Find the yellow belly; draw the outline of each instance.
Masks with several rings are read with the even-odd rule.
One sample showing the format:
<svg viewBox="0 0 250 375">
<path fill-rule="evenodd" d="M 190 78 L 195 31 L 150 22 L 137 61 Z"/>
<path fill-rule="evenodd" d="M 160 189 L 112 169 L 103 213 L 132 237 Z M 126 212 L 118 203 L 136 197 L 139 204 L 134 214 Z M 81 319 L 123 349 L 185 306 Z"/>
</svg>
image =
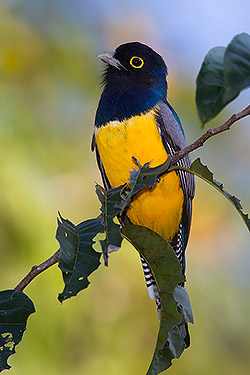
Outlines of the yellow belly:
<svg viewBox="0 0 250 375">
<path fill-rule="evenodd" d="M 95 130 L 95 135 L 98 151 L 108 179 L 112 187 L 116 187 L 127 182 L 130 175 L 130 171 L 136 167 L 132 159 L 132 155 L 138 160 L 141 165 L 151 161 L 150 166 L 153 167 L 163 163 L 167 158 L 167 154 L 161 140 L 154 116 L 154 109 L 146 114 L 139 116 L 135 116 L 122 122 L 117 121 L 113 121 Z M 183 203 L 183 192 L 180 186 L 180 182 L 179 178 L 175 172 L 170 172 L 162 177 L 153 189 L 145 188 L 136 195 L 131 203 L 131 207 L 127 211 L 127 215 L 133 224 L 143 225 L 153 230 L 169 241 L 171 240 L 177 231 L 180 223 Z"/>
</svg>

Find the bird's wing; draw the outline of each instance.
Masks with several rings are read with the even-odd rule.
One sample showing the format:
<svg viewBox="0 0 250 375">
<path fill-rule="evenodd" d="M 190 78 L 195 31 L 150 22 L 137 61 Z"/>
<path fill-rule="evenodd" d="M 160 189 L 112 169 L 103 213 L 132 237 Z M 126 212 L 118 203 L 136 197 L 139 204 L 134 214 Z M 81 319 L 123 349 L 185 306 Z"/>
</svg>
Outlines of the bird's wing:
<svg viewBox="0 0 250 375">
<path fill-rule="evenodd" d="M 101 173 L 102 178 L 105 189 L 107 190 L 111 188 L 111 186 L 106 174 L 104 167 L 101 161 L 97 146 L 96 146 L 94 138 L 94 136 L 93 135 L 92 146 L 92 151 L 94 151 L 95 149 L 96 155 L 97 163 L 100 171 Z"/>
<path fill-rule="evenodd" d="M 187 146 L 183 130 L 179 118 L 171 106 L 166 102 L 160 101 L 158 104 L 158 109 L 156 115 L 156 122 L 161 135 L 162 141 L 168 155 L 172 155 L 177 151 L 183 149 Z M 190 229 L 192 210 L 192 200 L 194 196 L 195 189 L 194 178 L 193 174 L 180 170 L 176 172 L 179 176 L 181 185 L 184 195 L 184 199 L 182 219 L 179 229 L 171 244 L 175 251 L 177 256 L 182 264 L 184 261 L 184 253 L 188 240 Z M 191 160 L 189 155 L 186 155 L 176 163 L 177 165 L 189 168 L 191 164 Z M 184 263 L 183 266 L 185 268 Z"/>
</svg>

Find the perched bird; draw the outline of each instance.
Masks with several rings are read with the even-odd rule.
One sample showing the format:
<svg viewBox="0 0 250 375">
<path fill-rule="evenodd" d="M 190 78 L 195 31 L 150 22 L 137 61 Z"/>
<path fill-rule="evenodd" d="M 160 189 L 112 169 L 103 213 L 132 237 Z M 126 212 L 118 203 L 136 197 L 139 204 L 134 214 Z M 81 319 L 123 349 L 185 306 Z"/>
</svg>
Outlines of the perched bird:
<svg viewBox="0 0 250 375">
<path fill-rule="evenodd" d="M 98 56 L 106 65 L 103 77 L 103 90 L 96 113 L 92 144 L 92 148 L 96 153 L 98 164 L 105 188 L 116 187 L 128 182 L 130 172 L 135 166 L 132 157 L 136 158 L 142 166 L 149 161 L 152 168 L 166 161 L 168 155 L 172 155 L 177 151 L 186 147 L 184 132 L 178 116 L 167 100 L 167 67 L 162 57 L 147 45 L 137 42 L 131 42 L 120 45 L 115 51 L 102 53 Z M 185 251 L 189 236 L 192 211 L 192 200 L 194 196 L 194 178 L 192 174 L 181 170 L 168 173 L 162 176 L 152 189 L 146 187 L 135 196 L 126 212 L 126 217 L 120 219 L 123 224 L 131 223 L 145 226 L 155 231 L 170 243 L 174 250 L 176 255 L 182 266 L 183 274 L 185 273 Z M 150 297 L 156 299 L 159 315 L 160 313 L 160 302 L 158 290 L 150 269 L 145 260 L 141 258 L 147 286 Z M 190 158 L 188 154 L 182 159 L 176 164 L 189 168 L 190 164 Z M 187 327 L 185 327 L 184 334 L 187 347 L 189 344 L 189 337 Z"/>
</svg>

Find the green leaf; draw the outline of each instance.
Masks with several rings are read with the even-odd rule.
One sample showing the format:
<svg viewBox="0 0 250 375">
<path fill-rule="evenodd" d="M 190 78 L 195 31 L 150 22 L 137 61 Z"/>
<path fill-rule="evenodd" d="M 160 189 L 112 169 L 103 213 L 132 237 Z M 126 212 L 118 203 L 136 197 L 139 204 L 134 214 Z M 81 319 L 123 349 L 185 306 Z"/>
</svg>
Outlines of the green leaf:
<svg viewBox="0 0 250 375">
<path fill-rule="evenodd" d="M 120 213 L 123 213 L 127 206 L 128 207 L 130 202 L 135 195 L 144 188 L 148 187 L 152 189 L 154 185 L 158 181 L 158 177 L 167 171 L 170 165 L 171 158 L 169 156 L 165 162 L 158 166 L 153 168 L 149 167 L 150 162 L 146 162 L 142 167 L 135 157 L 131 157 L 136 165 L 137 165 L 138 169 L 133 168 L 130 172 L 130 179 L 129 177 L 130 187 L 125 188 L 122 196 L 123 202 L 121 205 L 121 209 Z"/>
<path fill-rule="evenodd" d="M 236 35 L 228 46 L 225 53 L 224 62 L 224 73 L 226 84 L 226 90 L 224 98 L 224 102 L 226 103 L 230 102 L 234 98 L 239 95 L 240 91 L 250 86 L 250 35 L 244 33 Z"/>
<path fill-rule="evenodd" d="M 224 72 L 224 68 L 223 64 L 224 60 L 224 56 L 226 48 L 224 47 L 215 47 L 209 51 L 205 57 L 200 70 L 197 77 L 196 82 L 196 103 L 198 114 L 201 120 L 203 125 L 207 122 L 213 118 L 220 112 L 224 105 L 224 93 L 225 89 Z"/>
<path fill-rule="evenodd" d="M 150 366 L 147 375 L 157 375 L 172 365 L 172 359 L 179 357 L 185 348 L 185 342 L 180 332 L 179 325 L 183 323 L 183 319 L 177 310 L 177 304 L 174 298 L 173 294 L 176 287 L 179 283 L 185 281 L 181 271 L 181 266 L 170 244 L 159 235 L 153 231 L 145 227 L 136 225 L 130 225 L 122 228 L 122 234 L 137 250 L 140 254 L 147 262 L 150 267 L 156 282 L 159 291 L 161 303 L 161 319 L 157 342 L 154 355 Z M 169 345 L 164 347 L 164 345 L 168 339 Z"/>
<path fill-rule="evenodd" d="M 207 122 L 215 117 L 226 105 L 237 97 L 242 90 L 250 86 L 250 35 L 243 33 L 235 36 L 228 46 L 227 48 L 223 47 L 216 47 L 210 50 L 205 57 L 197 77 L 196 84 L 196 104 L 198 113 L 203 125 Z"/>
<path fill-rule="evenodd" d="M 100 241 L 102 248 L 103 256 L 106 267 L 108 264 L 108 247 L 111 245 L 117 248 L 121 248 L 121 243 L 123 239 L 120 232 L 120 225 L 115 223 L 114 219 L 118 214 L 121 210 L 121 204 L 122 200 L 121 193 L 124 188 L 127 185 L 123 185 L 116 188 L 112 188 L 107 191 L 99 185 L 96 185 L 96 192 L 100 201 L 102 205 L 101 207 L 102 217 L 102 224 L 105 231 L 106 235 L 105 239 Z"/>
<path fill-rule="evenodd" d="M 191 169 L 187 169 L 182 167 L 175 167 L 171 168 L 171 170 L 175 170 L 179 169 L 191 172 L 205 181 L 218 190 L 222 195 L 228 199 L 230 203 L 234 206 L 240 215 L 247 227 L 250 232 L 250 220 L 247 213 L 246 215 L 243 211 L 243 209 L 239 199 L 225 190 L 223 184 L 217 181 L 213 178 L 213 173 L 209 170 L 207 166 L 203 165 L 199 158 L 197 158 L 192 164 L 190 168 Z"/>
<path fill-rule="evenodd" d="M 159 176 L 165 172 L 166 172 L 170 164 L 171 159 L 169 156 L 166 161 L 160 165 L 156 167 L 150 168 L 150 162 L 145 163 L 142 167 L 136 158 L 132 157 L 133 161 L 137 165 L 138 169 L 133 168 L 130 172 L 130 180 L 129 178 L 130 186 L 130 190 L 125 199 L 125 203 L 124 204 L 123 209 L 127 206 L 133 197 L 135 195 L 141 190 L 145 187 L 148 187 L 152 189 L 154 185 L 157 181 Z"/>
<path fill-rule="evenodd" d="M 75 226 L 71 221 L 65 219 L 60 216 L 60 221 L 58 218 L 58 225 L 56 237 L 60 245 L 59 268 L 61 269 L 65 286 L 63 292 L 59 294 L 58 299 L 61 302 L 73 296 L 77 295 L 78 292 L 88 287 L 89 283 L 88 276 L 99 267 L 101 253 L 94 251 L 93 246 L 94 242 L 93 239 L 98 233 L 103 232 L 102 219 L 98 217 L 94 219 L 87 220 Z"/>
<path fill-rule="evenodd" d="M 22 292 L 15 290 L 6 290 L 0 292 L 0 372 L 11 367 L 7 362 L 8 358 L 15 353 L 15 348 L 17 344 L 19 344 L 22 338 L 23 334 L 26 329 L 27 320 L 30 315 L 35 312 L 34 304 L 27 295 Z"/>
<path fill-rule="evenodd" d="M 132 157 L 132 158 L 138 169 L 133 168 L 130 172 L 130 176 L 129 180 L 131 188 L 129 194 L 127 198 L 128 201 L 141 190 L 145 187 L 147 186 L 153 189 L 153 185 L 157 182 L 156 181 L 157 176 L 151 175 L 150 174 L 152 168 L 149 167 L 150 163 L 149 161 L 142 166 L 136 158 Z"/>
</svg>

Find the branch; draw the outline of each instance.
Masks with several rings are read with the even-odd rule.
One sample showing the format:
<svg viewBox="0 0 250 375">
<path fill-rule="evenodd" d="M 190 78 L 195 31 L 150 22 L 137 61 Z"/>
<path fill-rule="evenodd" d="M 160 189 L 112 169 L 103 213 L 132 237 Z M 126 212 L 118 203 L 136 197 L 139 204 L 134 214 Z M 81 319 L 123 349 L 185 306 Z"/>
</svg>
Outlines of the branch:
<svg viewBox="0 0 250 375">
<path fill-rule="evenodd" d="M 250 104 L 247 107 L 237 114 L 233 114 L 225 123 L 215 128 L 210 129 L 194 142 L 188 146 L 184 149 L 177 152 L 172 156 L 171 163 L 170 167 L 174 165 L 177 161 L 184 157 L 187 154 L 202 146 L 208 139 L 215 135 L 230 129 L 231 126 L 237 121 L 249 115 L 250 115 Z M 48 259 L 39 265 L 37 266 L 33 266 L 30 271 L 23 279 L 15 288 L 15 289 L 19 291 L 23 291 L 26 286 L 38 275 L 42 272 L 46 270 L 53 265 L 58 262 L 60 253 L 60 248 Z"/>
<path fill-rule="evenodd" d="M 234 114 L 224 123 L 216 128 L 210 129 L 194 142 L 188 146 L 184 149 L 177 152 L 172 156 L 171 163 L 170 167 L 174 165 L 177 161 L 184 157 L 187 154 L 193 151 L 202 146 L 207 140 L 213 136 L 230 129 L 233 124 L 237 121 L 249 115 L 250 115 L 250 105 L 247 106 L 247 107 L 240 112 L 236 114 Z"/>
<path fill-rule="evenodd" d="M 19 291 L 23 291 L 24 289 L 37 275 L 46 270 L 53 265 L 58 262 L 60 253 L 60 249 L 58 249 L 52 256 L 42 263 L 40 265 L 36 266 L 36 265 L 32 267 L 30 271 L 15 288 L 15 289 Z"/>
</svg>

